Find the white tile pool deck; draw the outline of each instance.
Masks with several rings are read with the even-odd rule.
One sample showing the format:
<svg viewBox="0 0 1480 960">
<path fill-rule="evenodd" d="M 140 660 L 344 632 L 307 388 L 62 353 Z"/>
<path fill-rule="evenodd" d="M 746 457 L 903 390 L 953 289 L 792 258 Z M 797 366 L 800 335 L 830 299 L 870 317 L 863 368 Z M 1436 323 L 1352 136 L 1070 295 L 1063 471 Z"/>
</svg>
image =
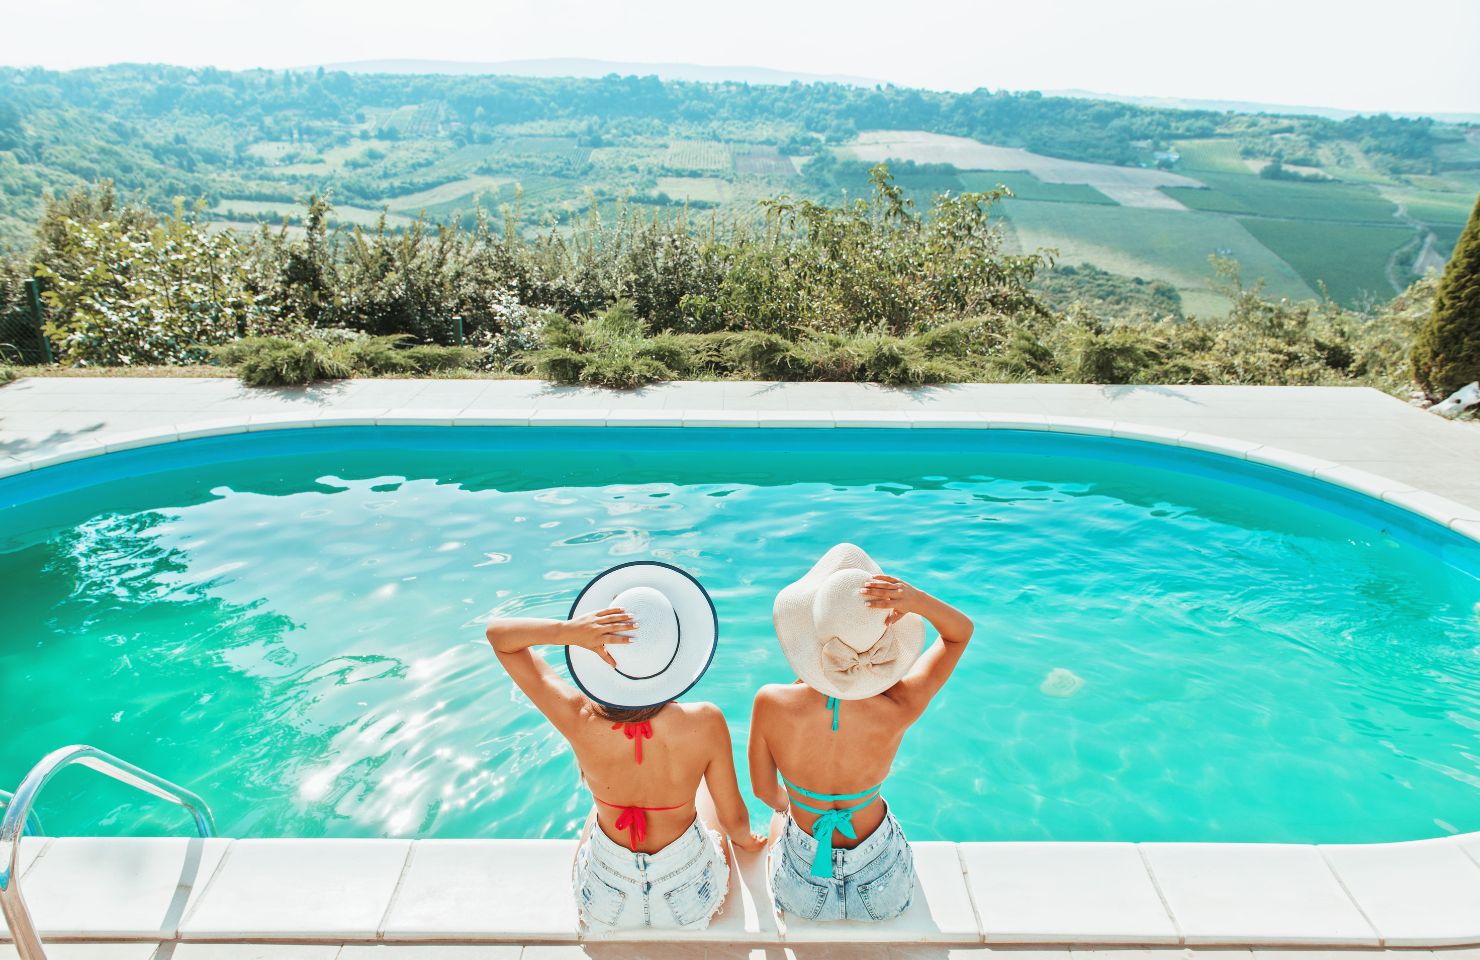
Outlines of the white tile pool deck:
<svg viewBox="0 0 1480 960">
<path fill-rule="evenodd" d="M 52 957 L 70 960 L 531 960 L 720 957 L 770 960 L 847 957 L 1033 960 L 1217 958 L 1283 960 L 1368 956 L 1480 957 L 1480 833 L 1435 840 L 1360 846 L 1128 843 L 919 843 L 917 900 L 903 918 L 886 924 L 812 924 L 776 915 L 766 890 L 762 860 L 742 857 L 725 908 L 706 933 L 667 943 L 580 942 L 568 877 L 575 841 L 32 839 L 23 844 L 21 884 Z M 1107 387 L 1072 385 L 977 385 L 901 390 L 849 384 L 680 383 L 627 392 L 557 387 L 534 381 L 353 381 L 305 389 L 253 390 L 224 379 L 37 378 L 0 388 L 0 476 L 137 446 L 247 430 L 355 424 L 746 426 L 1035 429 L 1118 436 L 1209 450 L 1293 470 L 1380 497 L 1480 540 L 1480 427 L 1441 420 L 1372 390 L 1355 388 Z"/>
</svg>

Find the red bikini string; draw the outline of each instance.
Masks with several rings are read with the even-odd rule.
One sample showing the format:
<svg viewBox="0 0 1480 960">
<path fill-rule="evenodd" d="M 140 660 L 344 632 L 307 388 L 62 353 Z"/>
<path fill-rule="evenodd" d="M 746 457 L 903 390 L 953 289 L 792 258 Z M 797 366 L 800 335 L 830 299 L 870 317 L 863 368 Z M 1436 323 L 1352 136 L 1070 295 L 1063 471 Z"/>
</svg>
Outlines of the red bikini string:
<svg viewBox="0 0 1480 960">
<path fill-rule="evenodd" d="M 628 830 L 630 839 L 629 846 L 635 853 L 638 845 L 645 839 L 647 824 L 646 812 L 678 810 L 685 804 L 667 807 L 621 806 L 597 799 L 597 803 L 619 810 L 619 815 L 613 826 L 618 830 Z"/>
<path fill-rule="evenodd" d="M 642 764 L 642 738 L 652 739 L 653 734 L 651 724 L 647 720 L 639 723 L 613 723 L 612 730 L 622 729 L 628 739 L 634 741 L 636 763 Z"/>
</svg>

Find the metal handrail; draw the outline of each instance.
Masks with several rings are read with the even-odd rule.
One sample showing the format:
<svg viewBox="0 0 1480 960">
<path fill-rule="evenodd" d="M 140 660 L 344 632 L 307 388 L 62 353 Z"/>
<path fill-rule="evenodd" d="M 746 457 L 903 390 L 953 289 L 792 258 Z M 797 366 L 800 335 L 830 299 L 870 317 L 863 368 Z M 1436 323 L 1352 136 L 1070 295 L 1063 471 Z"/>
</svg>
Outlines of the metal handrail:
<svg viewBox="0 0 1480 960">
<path fill-rule="evenodd" d="M 30 836 L 38 836 L 45 833 L 39 816 L 32 810 L 27 813 L 23 835 Z M 14 794 L 0 788 L 0 808 L 7 807 L 13 800 Z"/>
<path fill-rule="evenodd" d="M 209 838 L 215 835 L 214 819 L 205 801 L 195 793 L 90 746 L 73 745 L 52 751 L 30 770 L 11 799 L 0 822 L 0 887 L 0 911 L 9 927 L 21 960 L 46 960 L 44 949 L 20 889 L 19 878 L 20 841 L 37 795 L 56 774 L 68 766 L 80 764 L 159 798 L 186 808 L 192 814 L 199 836 Z"/>
</svg>

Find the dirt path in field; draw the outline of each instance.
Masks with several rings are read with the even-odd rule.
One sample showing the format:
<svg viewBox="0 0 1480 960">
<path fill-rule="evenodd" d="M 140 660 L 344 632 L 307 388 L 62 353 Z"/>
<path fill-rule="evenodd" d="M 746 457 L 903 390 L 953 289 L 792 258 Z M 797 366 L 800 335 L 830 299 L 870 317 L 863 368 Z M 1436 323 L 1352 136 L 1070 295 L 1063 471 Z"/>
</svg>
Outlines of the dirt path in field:
<svg viewBox="0 0 1480 960">
<path fill-rule="evenodd" d="M 1406 254 L 1414 247 L 1412 242 L 1406 243 L 1394 251 L 1389 257 L 1385 267 L 1385 276 L 1394 294 L 1401 293 L 1408 285 L 1401 280 L 1405 274 L 1416 273 L 1421 275 L 1427 269 L 1426 264 L 1430 257 L 1437 256 L 1434 246 L 1436 239 L 1435 234 L 1425 225 L 1416 220 L 1409 215 L 1406 204 L 1399 200 L 1391 198 L 1396 207 L 1394 218 L 1415 230 L 1415 239 L 1422 238 L 1419 251 L 1410 262 L 1410 266 L 1406 270 L 1401 266 Z"/>
</svg>

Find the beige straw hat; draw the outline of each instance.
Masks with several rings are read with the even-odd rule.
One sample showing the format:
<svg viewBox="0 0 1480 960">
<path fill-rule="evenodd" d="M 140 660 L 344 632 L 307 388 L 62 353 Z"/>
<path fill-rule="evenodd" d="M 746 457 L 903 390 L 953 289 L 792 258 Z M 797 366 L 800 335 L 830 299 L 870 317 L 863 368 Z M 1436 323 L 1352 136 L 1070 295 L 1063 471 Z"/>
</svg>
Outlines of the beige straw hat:
<svg viewBox="0 0 1480 960">
<path fill-rule="evenodd" d="M 905 676 L 924 649 L 924 621 L 916 614 L 906 614 L 893 624 L 886 626 L 889 609 L 868 607 L 858 590 L 881 569 L 861 547 L 843 542 L 830 549 L 804 577 L 779 591 L 773 610 L 773 619 L 784 655 L 800 680 L 829 697 L 855 701 L 881 693 Z"/>
</svg>

